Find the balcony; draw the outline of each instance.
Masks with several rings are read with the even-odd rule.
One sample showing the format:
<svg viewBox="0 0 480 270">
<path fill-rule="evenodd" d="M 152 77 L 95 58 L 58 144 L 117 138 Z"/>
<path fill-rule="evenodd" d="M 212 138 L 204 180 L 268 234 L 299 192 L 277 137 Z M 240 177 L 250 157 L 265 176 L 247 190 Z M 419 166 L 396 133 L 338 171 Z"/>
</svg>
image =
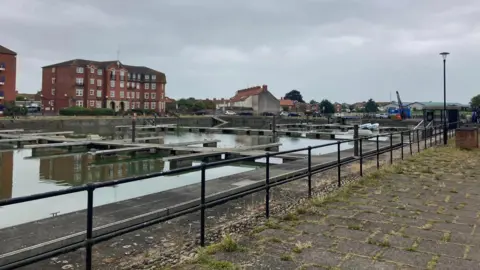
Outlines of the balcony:
<svg viewBox="0 0 480 270">
<path fill-rule="evenodd" d="M 75 82 L 75 85 L 78 86 L 84 86 L 84 82 L 77 82 L 79 81 Z"/>
</svg>

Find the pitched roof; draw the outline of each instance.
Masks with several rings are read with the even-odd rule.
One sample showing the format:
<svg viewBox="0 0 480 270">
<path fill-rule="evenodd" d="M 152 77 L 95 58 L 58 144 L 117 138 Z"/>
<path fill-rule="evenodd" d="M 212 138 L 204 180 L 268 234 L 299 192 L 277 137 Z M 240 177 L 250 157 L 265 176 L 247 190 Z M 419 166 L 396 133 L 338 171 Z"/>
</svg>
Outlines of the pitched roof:
<svg viewBox="0 0 480 270">
<path fill-rule="evenodd" d="M 172 103 L 176 101 L 177 100 L 167 97 L 165 97 L 165 102 L 168 103 Z"/>
<path fill-rule="evenodd" d="M 256 86 L 244 89 L 238 90 L 235 95 L 235 96 L 230 99 L 231 102 L 235 102 L 242 101 L 246 100 L 248 97 L 258 95 L 263 92 L 266 91 L 267 91 L 267 85 L 263 85 L 261 86 Z"/>
<path fill-rule="evenodd" d="M 143 66 L 123 65 L 120 61 L 113 60 L 107 61 L 97 61 L 81 59 L 74 59 L 66 61 L 46 66 L 42 68 L 48 68 L 66 66 L 86 66 L 92 64 L 100 68 L 105 68 L 113 64 L 119 63 L 120 67 L 126 68 L 129 72 L 143 74 L 150 74 L 154 73 L 158 74 L 160 78 L 158 78 L 161 82 L 166 82 L 166 78 L 164 73 L 147 67 Z"/>
<path fill-rule="evenodd" d="M 1 45 L 0 46 L 0 54 L 6 54 L 13 55 L 17 55 L 17 53 Z"/>
<path fill-rule="evenodd" d="M 280 106 L 294 106 L 294 102 L 292 100 L 288 99 L 281 98 L 280 101 Z"/>
</svg>

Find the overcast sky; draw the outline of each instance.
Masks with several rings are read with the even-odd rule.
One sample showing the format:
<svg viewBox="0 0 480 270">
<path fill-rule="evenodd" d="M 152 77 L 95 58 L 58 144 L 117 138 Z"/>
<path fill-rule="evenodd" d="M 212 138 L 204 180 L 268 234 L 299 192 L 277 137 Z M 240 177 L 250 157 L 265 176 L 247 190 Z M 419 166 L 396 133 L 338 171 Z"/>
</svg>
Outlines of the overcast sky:
<svg viewBox="0 0 480 270">
<path fill-rule="evenodd" d="M 76 58 L 96 60 L 114 60 L 120 48 L 120 60 L 126 64 L 147 66 L 163 72 L 167 75 L 167 96 L 175 98 L 185 97 L 212 98 L 231 97 L 237 89 L 265 83 L 278 98 L 293 89 L 299 90 L 307 101 L 311 99 L 320 100 L 324 98 L 340 102 L 356 102 L 372 98 L 378 101 L 388 101 L 398 89 L 404 101 L 443 101 L 442 60 L 438 53 L 445 51 L 452 53 L 447 60 L 447 82 L 448 100 L 467 103 L 472 96 L 480 93 L 480 1 L 476 0 L 226 0 L 143 0 L 139 1 L 109 0 L 1 0 L 0 19 L 0 43 L 18 53 L 17 87 L 19 91 L 33 93 L 41 88 L 41 66 Z"/>
</svg>

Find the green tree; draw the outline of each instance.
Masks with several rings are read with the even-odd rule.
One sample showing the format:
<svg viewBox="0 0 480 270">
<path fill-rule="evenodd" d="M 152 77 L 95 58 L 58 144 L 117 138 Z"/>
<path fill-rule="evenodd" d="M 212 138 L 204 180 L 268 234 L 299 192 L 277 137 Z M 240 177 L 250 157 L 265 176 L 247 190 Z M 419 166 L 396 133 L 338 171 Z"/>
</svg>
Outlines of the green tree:
<svg viewBox="0 0 480 270">
<path fill-rule="evenodd" d="M 320 102 L 319 107 L 320 111 L 324 113 L 331 114 L 331 113 L 335 113 L 335 108 L 333 104 L 328 100 L 326 99 L 324 99 Z"/>
<path fill-rule="evenodd" d="M 471 100 L 470 105 L 475 108 L 476 108 L 480 107 L 480 94 L 478 95 L 477 95 L 471 98 Z"/>
<path fill-rule="evenodd" d="M 313 99 L 309 102 L 309 104 L 314 105 L 318 104 L 318 102 Z"/>
<path fill-rule="evenodd" d="M 365 107 L 365 111 L 368 113 L 374 113 L 378 111 L 378 106 L 374 100 L 372 99 L 370 99 L 366 102 Z"/>
<path fill-rule="evenodd" d="M 298 102 L 305 103 L 301 94 L 298 90 L 292 90 L 286 94 L 284 98 L 286 99 L 293 100 Z"/>
<path fill-rule="evenodd" d="M 24 101 L 27 99 L 25 97 L 21 95 L 17 95 L 16 97 L 16 101 Z"/>
</svg>

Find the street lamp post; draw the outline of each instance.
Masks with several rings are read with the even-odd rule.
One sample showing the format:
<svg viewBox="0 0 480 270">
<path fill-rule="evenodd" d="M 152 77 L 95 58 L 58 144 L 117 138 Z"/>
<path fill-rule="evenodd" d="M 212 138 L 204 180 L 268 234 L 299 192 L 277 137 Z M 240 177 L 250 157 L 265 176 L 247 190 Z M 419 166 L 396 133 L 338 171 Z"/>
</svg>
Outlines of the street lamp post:
<svg viewBox="0 0 480 270">
<path fill-rule="evenodd" d="M 446 59 L 449 54 L 449 52 L 443 52 L 439 54 L 442 56 L 443 60 L 443 74 L 444 94 L 444 100 L 443 119 L 444 123 L 443 124 L 444 128 L 443 131 L 443 135 L 444 145 L 447 145 L 447 139 L 448 141 L 447 134 L 447 117 L 446 98 Z"/>
</svg>

